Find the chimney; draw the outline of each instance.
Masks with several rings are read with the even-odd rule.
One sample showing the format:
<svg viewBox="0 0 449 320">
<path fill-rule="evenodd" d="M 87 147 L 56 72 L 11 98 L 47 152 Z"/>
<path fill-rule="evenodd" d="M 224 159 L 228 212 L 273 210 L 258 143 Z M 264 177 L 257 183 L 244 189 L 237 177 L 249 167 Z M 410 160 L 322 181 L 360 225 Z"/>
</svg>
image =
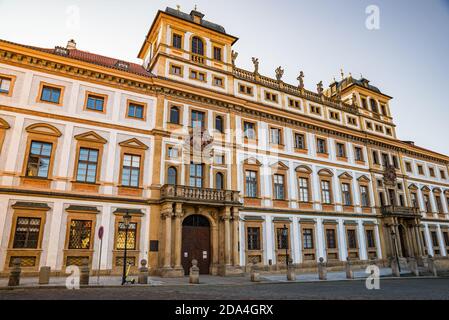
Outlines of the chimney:
<svg viewBox="0 0 449 320">
<path fill-rule="evenodd" d="M 66 48 L 70 50 L 72 49 L 76 49 L 76 44 L 75 40 L 72 39 L 68 41 L 67 46 Z"/>
</svg>

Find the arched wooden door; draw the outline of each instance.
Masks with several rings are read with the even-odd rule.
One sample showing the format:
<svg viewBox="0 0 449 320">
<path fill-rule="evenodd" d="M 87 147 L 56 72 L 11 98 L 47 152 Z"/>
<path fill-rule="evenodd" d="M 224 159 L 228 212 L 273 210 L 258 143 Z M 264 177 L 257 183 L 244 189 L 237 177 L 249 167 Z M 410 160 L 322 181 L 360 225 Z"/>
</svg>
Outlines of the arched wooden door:
<svg viewBox="0 0 449 320">
<path fill-rule="evenodd" d="M 182 249 L 181 253 L 182 259 L 182 265 L 186 275 L 189 274 L 189 270 L 192 265 L 191 263 L 193 259 L 197 259 L 200 274 L 209 274 L 211 250 L 210 249 L 210 225 L 208 220 L 204 216 L 198 215 L 190 215 L 183 221 L 182 232 Z"/>
</svg>

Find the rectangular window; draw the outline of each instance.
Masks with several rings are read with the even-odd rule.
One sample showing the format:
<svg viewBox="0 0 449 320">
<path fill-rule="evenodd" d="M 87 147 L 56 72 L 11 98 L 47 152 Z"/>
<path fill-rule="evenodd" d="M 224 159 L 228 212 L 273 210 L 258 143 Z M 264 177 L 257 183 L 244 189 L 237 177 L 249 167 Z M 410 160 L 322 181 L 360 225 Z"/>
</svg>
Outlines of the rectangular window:
<svg viewBox="0 0 449 320">
<path fill-rule="evenodd" d="M 79 153 L 78 166 L 77 170 L 77 174 L 76 181 L 80 182 L 96 183 L 96 178 L 98 162 L 98 155 L 99 151 L 95 149 L 84 148 L 80 148 Z"/>
<path fill-rule="evenodd" d="M 378 113 L 378 108 L 377 101 L 373 99 L 370 99 L 371 109 L 373 112 Z"/>
<path fill-rule="evenodd" d="M 343 205 L 348 206 L 352 205 L 351 194 L 350 189 L 350 185 L 347 183 L 342 183 L 341 188 L 342 186 L 342 195 Z"/>
<path fill-rule="evenodd" d="M 336 249 L 336 239 L 335 230 L 333 229 L 326 229 L 326 240 L 327 248 L 330 249 Z"/>
<path fill-rule="evenodd" d="M 412 167 L 410 162 L 405 162 L 406 171 L 408 172 L 412 172 Z"/>
<path fill-rule="evenodd" d="M 322 179 L 321 184 L 322 202 L 325 204 L 331 204 L 331 197 L 330 182 L 328 181 L 323 180 Z"/>
<path fill-rule="evenodd" d="M 417 197 L 416 193 L 412 192 L 410 193 L 411 199 L 412 208 L 413 207 L 418 208 L 418 204 Z"/>
<path fill-rule="evenodd" d="M 273 93 L 267 92 L 265 92 L 265 100 L 267 100 L 273 102 L 277 102 L 278 100 L 278 95 Z"/>
<path fill-rule="evenodd" d="M 91 95 L 93 94 L 88 94 L 86 106 L 86 109 L 90 109 L 88 110 L 103 112 L 104 108 L 105 98 L 101 96 Z"/>
<path fill-rule="evenodd" d="M 399 169 L 399 164 L 397 156 L 393 155 L 392 158 L 393 165 L 395 169 Z"/>
<path fill-rule="evenodd" d="M 257 172 L 255 171 L 250 171 L 248 169 L 245 173 L 246 184 L 246 188 L 245 193 L 246 197 L 255 198 L 257 197 Z"/>
<path fill-rule="evenodd" d="M 290 98 L 288 98 L 288 103 L 289 107 L 295 108 L 297 109 L 301 109 L 301 105 L 300 101 Z"/>
<path fill-rule="evenodd" d="M 310 108 L 311 113 L 318 115 L 321 115 L 321 108 L 318 106 L 311 105 Z"/>
<path fill-rule="evenodd" d="M 337 157 L 344 158 L 346 158 L 346 152 L 345 145 L 342 143 L 337 143 L 336 145 L 337 153 Z"/>
<path fill-rule="evenodd" d="M 214 59 L 220 61 L 222 61 L 222 49 L 218 47 L 214 47 L 213 51 L 214 55 Z"/>
<path fill-rule="evenodd" d="M 252 97 L 253 93 L 253 89 L 252 87 L 241 84 L 239 84 L 239 93 L 244 93 L 242 94 L 251 95 Z"/>
<path fill-rule="evenodd" d="M 122 178 L 122 185 L 130 187 L 139 187 L 141 156 L 135 155 L 125 154 L 123 159 Z"/>
<path fill-rule="evenodd" d="M 31 146 L 29 151 L 27 167 L 26 176 L 31 177 L 48 178 L 49 170 L 52 148 L 52 144 L 43 142 L 36 141 L 32 141 Z"/>
<path fill-rule="evenodd" d="M 356 234 L 356 230 L 350 229 L 348 230 L 347 231 L 348 248 L 350 249 L 357 249 L 357 243 Z"/>
<path fill-rule="evenodd" d="M 443 236 L 445 245 L 447 247 L 449 247 L 449 232 L 443 232 Z"/>
<path fill-rule="evenodd" d="M 299 201 L 302 202 L 309 202 L 309 183 L 308 178 L 299 177 Z"/>
<path fill-rule="evenodd" d="M 433 247 L 439 247 L 439 243 L 438 238 L 436 231 L 431 231 L 431 235 L 432 243 Z"/>
<path fill-rule="evenodd" d="M 431 177 L 435 177 L 435 172 L 434 168 L 429 168 L 429 173 Z"/>
<path fill-rule="evenodd" d="M 223 80 L 224 82 L 223 78 L 215 76 L 213 78 L 213 85 L 216 86 L 220 87 L 224 87 L 224 83 Z"/>
<path fill-rule="evenodd" d="M 191 163 L 190 168 L 190 186 L 193 187 L 202 188 L 203 186 L 203 165 L 201 164 L 197 164 Z"/>
<path fill-rule="evenodd" d="M 440 170 L 440 175 L 441 179 L 445 180 L 446 179 L 446 175 L 444 170 Z"/>
<path fill-rule="evenodd" d="M 424 175 L 424 171 L 423 166 L 418 164 L 417 166 L 418 170 L 418 172 L 420 175 Z"/>
<path fill-rule="evenodd" d="M 174 32 L 172 40 L 173 42 L 172 44 L 174 48 L 181 49 L 182 49 L 182 36 L 178 34 L 175 34 Z"/>
<path fill-rule="evenodd" d="M 295 148 L 298 149 L 304 150 L 305 148 L 305 135 L 303 134 L 295 133 Z"/>
<path fill-rule="evenodd" d="M 145 107 L 144 105 L 131 102 L 128 105 L 128 111 L 127 115 L 131 118 L 142 119 L 144 118 L 144 111 Z"/>
<path fill-rule="evenodd" d="M 386 134 L 391 136 L 392 135 L 392 131 L 391 128 L 385 127 Z"/>
<path fill-rule="evenodd" d="M 0 94 L 8 94 L 10 93 L 12 80 L 11 78 L 1 77 L 0 78 Z"/>
<path fill-rule="evenodd" d="M 375 243 L 375 239 L 374 232 L 373 230 L 366 230 L 367 247 L 370 248 L 374 248 L 376 247 Z"/>
<path fill-rule="evenodd" d="M 389 166 L 390 162 L 389 163 L 389 158 L 388 154 L 382 153 L 382 164 L 384 167 Z"/>
<path fill-rule="evenodd" d="M 430 200 L 428 195 L 424 195 L 423 198 L 424 198 L 424 202 L 426 210 L 427 213 L 431 213 L 432 212 L 431 207 Z"/>
<path fill-rule="evenodd" d="M 190 73 L 190 78 L 196 80 L 202 81 L 205 82 L 206 80 L 206 75 L 205 73 L 193 70 L 191 70 Z"/>
<path fill-rule="evenodd" d="M 372 130 L 373 126 L 372 127 L 372 122 L 370 122 L 366 121 L 366 125 L 367 129 L 368 129 Z"/>
<path fill-rule="evenodd" d="M 247 230 L 247 244 L 248 250 L 260 250 L 261 246 L 260 245 L 260 228 L 258 227 L 248 227 Z"/>
<path fill-rule="evenodd" d="M 38 243 L 40 230 L 41 220 L 40 218 L 22 217 L 18 217 L 17 219 L 15 232 L 14 237 L 13 248 L 22 249 L 38 249 Z"/>
<path fill-rule="evenodd" d="M 331 119 L 339 121 L 340 119 L 340 114 L 338 112 L 330 111 L 330 117 Z"/>
<path fill-rule="evenodd" d="M 181 76 L 182 76 L 182 67 L 175 65 L 171 65 L 170 68 L 170 73 L 174 75 Z"/>
<path fill-rule="evenodd" d="M 248 139 L 252 140 L 256 139 L 255 124 L 250 122 L 244 122 L 244 137 Z"/>
<path fill-rule="evenodd" d="M 60 103 L 61 91 L 61 89 L 59 88 L 43 85 L 40 100 L 43 101 L 58 104 Z"/>
<path fill-rule="evenodd" d="M 362 207 L 369 207 L 370 205 L 369 197 L 368 188 L 367 186 L 360 186 L 361 201 Z"/>
<path fill-rule="evenodd" d="M 125 246 L 126 236 L 127 238 L 126 246 L 127 250 L 136 250 L 136 239 L 137 223 L 132 223 L 134 222 L 129 223 L 127 235 L 126 234 L 126 228 L 124 223 L 119 221 L 118 226 L 116 242 L 116 250 L 125 250 Z"/>
<path fill-rule="evenodd" d="M 215 154 L 214 157 L 214 163 L 217 165 L 221 165 L 225 164 L 225 156 L 222 154 Z"/>
<path fill-rule="evenodd" d="M 284 229 L 282 228 L 277 228 L 276 232 L 277 238 L 277 249 L 283 249 L 285 250 L 289 248 L 288 243 L 288 231 L 287 234 L 284 234 Z"/>
<path fill-rule="evenodd" d="M 442 202 L 441 200 L 441 196 L 437 195 L 435 195 L 435 200 L 437 207 L 438 212 L 440 213 L 444 213 L 443 208 Z"/>
<path fill-rule="evenodd" d="M 303 230 L 303 248 L 306 249 L 312 249 L 314 248 L 313 229 L 306 228 L 304 229 Z"/>
<path fill-rule="evenodd" d="M 326 141 L 325 139 L 318 138 L 317 141 L 317 153 L 322 154 L 327 154 L 327 150 Z"/>
<path fill-rule="evenodd" d="M 355 126 L 357 126 L 357 122 L 356 118 L 348 116 L 347 119 L 348 124 Z"/>
<path fill-rule="evenodd" d="M 281 145 L 282 141 L 281 136 L 281 129 L 277 128 L 270 128 L 270 143 L 273 144 L 277 145 Z"/>
<path fill-rule="evenodd" d="M 387 116 L 386 106 L 383 104 L 381 104 L 381 109 L 382 115 Z"/>
<path fill-rule="evenodd" d="M 363 98 L 361 98 L 362 106 L 364 109 L 368 109 L 367 105 L 367 101 L 366 98 L 361 97 Z"/>
<path fill-rule="evenodd" d="M 69 235 L 69 242 L 68 249 L 90 249 L 90 245 L 92 228 L 92 220 L 71 220 L 70 224 Z"/>
<path fill-rule="evenodd" d="M 171 159 L 177 159 L 178 157 L 178 148 L 174 147 L 168 147 L 168 157 Z"/>
<path fill-rule="evenodd" d="M 355 147 L 354 149 L 355 157 L 355 161 L 363 162 L 364 161 L 363 152 L 362 148 L 360 147 Z"/>
<path fill-rule="evenodd" d="M 284 175 L 275 174 L 274 177 L 274 196 L 276 200 L 283 200 L 285 199 L 284 180 Z"/>
<path fill-rule="evenodd" d="M 379 165 L 379 160 L 378 153 L 377 151 L 373 151 L 372 154 L 373 160 L 373 164 L 378 165 Z"/>
<path fill-rule="evenodd" d="M 191 127 L 194 128 L 205 128 L 205 113 L 200 111 L 192 110 L 191 115 Z"/>
</svg>

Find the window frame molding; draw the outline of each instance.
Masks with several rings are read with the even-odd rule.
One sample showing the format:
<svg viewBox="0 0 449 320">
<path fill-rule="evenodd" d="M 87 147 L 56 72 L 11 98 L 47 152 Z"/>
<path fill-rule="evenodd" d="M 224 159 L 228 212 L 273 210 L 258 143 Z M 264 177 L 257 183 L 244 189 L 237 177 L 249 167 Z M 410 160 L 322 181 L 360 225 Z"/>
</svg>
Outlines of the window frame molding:
<svg viewBox="0 0 449 320">
<path fill-rule="evenodd" d="M 125 118 L 128 119 L 140 121 L 144 121 L 144 123 L 147 119 L 147 111 L 148 105 L 147 103 L 134 100 L 130 99 L 127 99 L 126 103 L 126 107 Z M 142 106 L 143 108 L 142 118 L 140 118 L 129 116 L 129 109 L 131 104 L 136 104 L 134 105 Z"/>
<path fill-rule="evenodd" d="M 91 91 L 85 91 L 85 98 L 83 107 L 83 111 L 100 113 L 101 114 L 107 114 L 107 106 L 109 95 L 107 94 L 98 93 Z M 100 111 L 100 110 L 89 109 L 87 105 L 89 97 L 90 96 L 102 98 L 103 98 L 103 110 Z"/>
<path fill-rule="evenodd" d="M 40 81 L 39 86 L 36 102 L 39 103 L 48 104 L 56 106 L 63 106 L 65 89 L 66 88 L 65 86 L 47 82 L 43 81 Z M 55 89 L 59 89 L 60 91 L 59 101 L 57 102 L 58 103 L 49 101 L 43 100 L 42 101 L 42 96 L 44 87 L 50 87 Z"/>
<path fill-rule="evenodd" d="M 0 92 L 0 96 L 8 97 L 12 97 L 12 96 L 14 92 L 15 83 L 16 85 L 17 76 L 15 75 L 0 73 L 0 78 L 7 79 L 11 80 L 10 81 L 10 87 L 8 93 Z"/>
<path fill-rule="evenodd" d="M 145 154 L 149 147 L 142 142 L 136 138 L 132 138 L 121 142 L 118 144 L 120 148 L 120 165 L 119 169 L 118 192 L 119 195 L 138 196 L 142 196 L 144 186 L 143 182 L 144 174 Z M 122 176 L 123 172 L 124 158 L 125 155 L 140 156 L 139 179 L 139 184 L 137 187 L 131 186 L 127 186 L 123 185 Z"/>
</svg>

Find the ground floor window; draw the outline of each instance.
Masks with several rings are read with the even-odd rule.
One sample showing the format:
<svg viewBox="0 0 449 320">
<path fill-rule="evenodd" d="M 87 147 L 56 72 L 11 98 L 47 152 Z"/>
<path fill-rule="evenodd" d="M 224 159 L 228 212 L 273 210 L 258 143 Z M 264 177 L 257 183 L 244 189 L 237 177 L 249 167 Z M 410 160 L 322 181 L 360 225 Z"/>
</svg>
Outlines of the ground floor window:
<svg viewBox="0 0 449 320">
<path fill-rule="evenodd" d="M 92 228 L 92 220 L 72 220 L 70 223 L 70 227 L 69 244 L 68 249 L 90 249 L 90 245 Z"/>
<path fill-rule="evenodd" d="M 356 230 L 350 229 L 351 230 L 347 230 L 347 234 L 348 246 L 349 249 L 357 249 L 357 243 L 356 234 Z"/>
<path fill-rule="evenodd" d="M 126 236 L 126 228 L 124 223 L 119 221 L 118 225 L 116 247 L 117 250 L 124 250 L 125 248 L 125 240 L 127 235 L 126 249 L 131 250 L 135 250 L 136 248 L 136 239 L 137 223 L 130 223 L 128 227 L 128 232 Z"/>
<path fill-rule="evenodd" d="M 374 231 L 372 230 L 366 230 L 367 247 L 370 248 L 375 248 L 375 244 Z"/>
<path fill-rule="evenodd" d="M 36 249 L 38 246 L 38 242 L 40 230 L 41 220 L 40 218 L 22 217 L 18 217 L 17 219 L 15 231 L 14 236 L 13 248 L 28 249 Z"/>
<path fill-rule="evenodd" d="M 305 228 L 307 229 L 303 229 L 303 248 L 306 249 L 312 249 L 314 248 L 313 233 L 313 229 Z"/>
<path fill-rule="evenodd" d="M 327 248 L 330 249 L 336 249 L 336 237 L 335 230 L 333 229 L 326 229 L 326 236 Z"/>
<path fill-rule="evenodd" d="M 260 250 L 260 228 L 258 227 L 248 227 L 247 230 L 247 239 L 248 243 L 247 244 L 248 250 Z"/>
</svg>

